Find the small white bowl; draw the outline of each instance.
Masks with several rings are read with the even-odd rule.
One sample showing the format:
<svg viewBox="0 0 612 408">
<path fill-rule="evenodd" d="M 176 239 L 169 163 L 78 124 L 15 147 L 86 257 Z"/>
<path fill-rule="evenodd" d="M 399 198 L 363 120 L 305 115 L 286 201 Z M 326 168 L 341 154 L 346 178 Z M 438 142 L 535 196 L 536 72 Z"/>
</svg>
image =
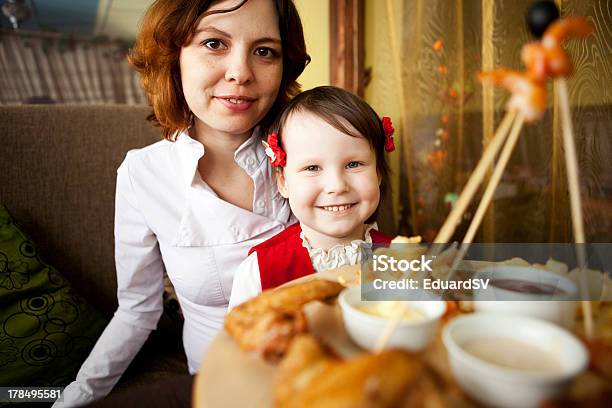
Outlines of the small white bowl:
<svg viewBox="0 0 612 408">
<path fill-rule="evenodd" d="M 577 303 L 575 301 L 578 297 L 578 289 L 575 283 L 570 279 L 555 273 L 532 267 L 508 265 L 500 265 L 484 268 L 476 274 L 475 278 L 491 280 L 488 288 L 475 291 L 474 298 L 474 309 L 478 312 L 505 313 L 529 316 L 550 321 L 570 329 L 574 326 Z M 492 286 L 492 282 L 496 279 L 506 279 L 519 280 L 535 284 L 545 284 L 562 290 L 563 294 L 537 294 L 520 292 Z"/>
<path fill-rule="evenodd" d="M 361 347 L 368 350 L 373 350 L 379 337 L 389 322 L 388 318 L 379 317 L 357 309 L 361 306 L 371 305 L 377 302 L 361 301 L 361 286 L 357 285 L 343 290 L 339 297 L 339 302 L 342 312 L 345 327 L 351 338 Z M 387 343 L 387 348 L 400 348 L 412 351 L 421 351 L 431 342 L 435 334 L 438 321 L 446 310 L 446 303 L 442 301 L 409 301 L 403 303 L 424 315 L 426 319 L 417 321 L 402 320 L 396 330 Z"/>
<path fill-rule="evenodd" d="M 488 313 L 479 313 L 458 317 L 447 324 L 443 331 L 443 342 L 448 352 L 451 368 L 455 378 L 466 392 L 475 399 L 485 404 L 500 407 L 537 407 L 544 401 L 555 397 L 562 393 L 572 379 L 586 368 L 588 360 L 587 351 L 581 342 L 566 330 L 548 322 L 528 317 Z M 483 338 L 508 339 L 528 344 L 551 353 L 559 361 L 559 372 L 540 372 L 509 368 L 486 361 L 468 352 L 464 348 L 469 342 Z M 507 350 L 500 344 L 500 352 Z"/>
</svg>

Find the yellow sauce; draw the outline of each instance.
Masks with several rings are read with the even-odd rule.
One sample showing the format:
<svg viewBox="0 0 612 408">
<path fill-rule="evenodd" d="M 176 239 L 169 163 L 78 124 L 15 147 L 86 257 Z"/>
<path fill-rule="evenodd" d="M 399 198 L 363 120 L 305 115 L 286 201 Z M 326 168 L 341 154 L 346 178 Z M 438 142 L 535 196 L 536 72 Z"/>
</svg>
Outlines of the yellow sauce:
<svg viewBox="0 0 612 408">
<path fill-rule="evenodd" d="M 408 306 L 403 306 L 399 301 L 382 301 L 378 302 L 371 302 L 371 304 L 363 305 L 359 306 L 358 309 L 363 312 L 379 317 L 386 318 L 391 318 L 397 313 L 401 312 L 401 308 L 403 307 L 403 313 L 402 320 L 407 321 L 416 321 L 425 320 L 426 316 L 423 313 Z"/>
<path fill-rule="evenodd" d="M 463 347 L 464 350 L 478 358 L 493 364 L 508 368 L 543 373 L 554 373 L 562 371 L 562 367 L 559 359 L 552 353 L 544 349 L 522 341 L 503 337 L 484 337 L 466 343 Z"/>
</svg>

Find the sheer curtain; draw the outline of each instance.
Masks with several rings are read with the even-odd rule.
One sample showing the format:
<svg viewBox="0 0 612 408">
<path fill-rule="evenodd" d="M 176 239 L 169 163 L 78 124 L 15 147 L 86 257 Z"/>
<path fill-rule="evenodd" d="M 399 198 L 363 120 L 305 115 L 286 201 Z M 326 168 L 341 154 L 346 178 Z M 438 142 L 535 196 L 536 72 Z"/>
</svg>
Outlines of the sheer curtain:
<svg viewBox="0 0 612 408">
<path fill-rule="evenodd" d="M 379 111 L 393 113 L 399 128 L 400 154 L 394 159 L 395 181 L 395 212 L 399 234 L 422 234 L 428 240 L 433 239 L 502 118 L 507 95 L 504 91 L 482 86 L 476 79 L 477 71 L 503 67 L 521 69 L 520 52 L 522 45 L 532 40 L 526 29 L 524 14 L 533 1 L 519 0 L 387 0 L 366 2 L 366 66 L 371 66 L 371 81 L 366 90 L 366 97 Z M 562 14 L 587 16 L 595 25 L 595 35 L 587 39 L 570 40 L 566 46 L 573 57 L 576 71 L 568 81 L 579 162 L 587 241 L 609 241 L 612 233 L 612 86 L 612 3 L 605 0 L 566 0 L 558 2 Z M 477 238 L 487 242 L 565 242 L 573 240 L 556 92 L 551 84 L 548 89 L 549 108 L 543 120 L 525 127 Z M 454 238 L 461 240 L 475 209 L 475 204 L 467 213 Z"/>
<path fill-rule="evenodd" d="M 49 33 L 50 34 L 0 32 L 0 103 L 5 104 L 40 103 L 73 103 L 98 104 L 102 103 L 137 104 L 146 104 L 146 99 L 139 85 L 136 74 L 129 66 L 126 59 L 127 44 L 102 38 L 82 39 Z"/>
</svg>

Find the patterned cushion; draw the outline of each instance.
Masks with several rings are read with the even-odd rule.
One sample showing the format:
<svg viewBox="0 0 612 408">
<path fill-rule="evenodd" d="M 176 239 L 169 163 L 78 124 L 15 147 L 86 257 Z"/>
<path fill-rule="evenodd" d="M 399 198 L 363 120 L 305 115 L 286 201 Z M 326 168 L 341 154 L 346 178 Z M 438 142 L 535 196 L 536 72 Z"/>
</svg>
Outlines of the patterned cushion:
<svg viewBox="0 0 612 408">
<path fill-rule="evenodd" d="M 109 320 L 74 292 L 69 282 L 54 268 L 43 261 L 36 247 L 25 233 L 21 231 L 6 208 L 0 203 L 0 386 L 64 386 L 74 379 L 79 368 Z"/>
</svg>

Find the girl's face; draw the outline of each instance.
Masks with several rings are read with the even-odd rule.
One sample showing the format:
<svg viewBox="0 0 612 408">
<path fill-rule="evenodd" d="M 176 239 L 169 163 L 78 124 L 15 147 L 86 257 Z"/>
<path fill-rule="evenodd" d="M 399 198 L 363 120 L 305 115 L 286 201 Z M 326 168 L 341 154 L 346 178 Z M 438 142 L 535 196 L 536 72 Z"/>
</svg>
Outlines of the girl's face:
<svg viewBox="0 0 612 408">
<path fill-rule="evenodd" d="M 209 15 L 200 20 L 191 42 L 182 48 L 179 61 L 183 93 L 187 103 L 196 118 L 196 129 L 201 129 L 206 133 L 212 130 L 237 135 L 249 135 L 252 128 L 263 118 L 275 101 L 280 86 L 283 70 L 282 47 L 278 25 L 278 17 L 273 0 L 249 0 L 241 7 L 235 11 Z M 214 4 L 213 9 L 227 9 L 239 4 L 241 0 L 224 0 Z"/>
<path fill-rule="evenodd" d="M 363 238 L 364 229 L 363 224 L 375 212 L 380 200 L 380 179 L 377 174 L 375 154 L 367 139 L 344 134 L 313 114 L 306 112 L 295 112 L 287 119 L 283 132 L 283 146 L 287 156 L 286 166 L 277 179 L 281 194 L 288 199 L 293 212 L 300 222 L 303 230 L 310 243 L 315 247 L 325 248 Z"/>
</svg>

